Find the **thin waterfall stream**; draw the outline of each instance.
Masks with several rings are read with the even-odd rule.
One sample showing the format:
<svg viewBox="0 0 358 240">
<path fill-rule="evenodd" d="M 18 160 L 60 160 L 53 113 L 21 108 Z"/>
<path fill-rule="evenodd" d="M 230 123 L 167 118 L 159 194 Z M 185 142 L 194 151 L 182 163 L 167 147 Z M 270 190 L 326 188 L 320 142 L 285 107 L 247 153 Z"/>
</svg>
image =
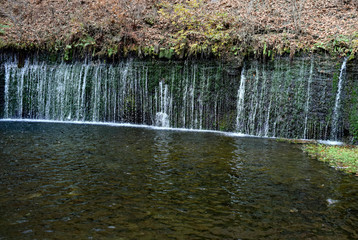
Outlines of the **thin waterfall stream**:
<svg viewBox="0 0 358 240">
<path fill-rule="evenodd" d="M 331 138 L 331 139 L 336 140 L 338 140 L 338 134 L 339 122 L 341 115 L 341 101 L 342 90 L 345 78 L 346 70 L 346 66 L 348 58 L 345 58 L 342 64 L 340 71 L 338 86 L 333 113 L 332 125 Z"/>
<path fill-rule="evenodd" d="M 308 117 L 309 109 L 311 98 L 311 88 L 313 73 L 314 63 L 314 59 L 312 56 L 311 63 L 310 72 L 308 81 L 306 101 L 305 110 L 305 120 L 303 139 L 307 138 L 307 127 Z"/>
<path fill-rule="evenodd" d="M 243 69 L 241 73 L 240 82 L 240 86 L 238 90 L 237 97 L 237 112 L 236 125 L 237 131 L 242 132 L 244 132 L 243 125 L 244 107 L 245 88 L 246 80 L 244 69 Z"/>
<path fill-rule="evenodd" d="M 168 95 L 168 85 L 166 84 L 165 83 L 163 87 L 163 81 L 160 81 L 159 84 L 159 91 L 157 92 L 159 95 L 160 96 L 156 96 L 159 106 L 159 112 L 156 113 L 156 126 L 164 127 L 168 128 L 170 126 L 169 123 L 169 115 L 167 114 L 170 114 L 168 110 L 171 97 Z"/>
</svg>

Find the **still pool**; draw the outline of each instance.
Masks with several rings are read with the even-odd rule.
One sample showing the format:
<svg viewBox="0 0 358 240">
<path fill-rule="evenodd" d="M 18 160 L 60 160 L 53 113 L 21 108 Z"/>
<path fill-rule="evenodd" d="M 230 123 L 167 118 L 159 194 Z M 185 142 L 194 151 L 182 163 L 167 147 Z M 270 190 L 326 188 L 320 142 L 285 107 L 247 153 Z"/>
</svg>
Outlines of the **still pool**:
<svg viewBox="0 0 358 240">
<path fill-rule="evenodd" d="M 94 125 L 65 123 L 0 121 L 0 239 L 291 239 L 358 239 L 358 178 L 337 171 L 322 163 L 310 158 L 301 151 L 299 146 L 268 139 L 232 136 L 219 133 L 152 129 L 142 127 Z"/>
</svg>

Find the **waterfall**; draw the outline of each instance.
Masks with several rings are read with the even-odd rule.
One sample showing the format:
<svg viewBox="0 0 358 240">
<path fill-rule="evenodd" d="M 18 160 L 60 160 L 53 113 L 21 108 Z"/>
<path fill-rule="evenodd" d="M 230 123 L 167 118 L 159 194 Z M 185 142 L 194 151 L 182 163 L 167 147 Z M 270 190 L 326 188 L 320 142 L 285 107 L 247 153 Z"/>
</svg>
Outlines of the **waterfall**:
<svg viewBox="0 0 358 240">
<path fill-rule="evenodd" d="M 307 134 L 307 130 L 308 116 L 310 103 L 311 97 L 311 87 L 313 75 L 314 59 L 312 56 L 311 60 L 311 64 L 309 77 L 307 87 L 306 101 L 305 108 L 305 116 L 304 129 L 303 138 L 306 139 L 308 138 Z"/>
<path fill-rule="evenodd" d="M 37 119 L 68 121 L 113 122 L 143 124 L 164 127 L 219 130 L 237 132 L 245 134 L 268 137 L 338 139 L 342 112 L 341 105 L 347 58 L 343 62 L 340 73 L 337 92 L 333 92 L 332 82 L 333 64 L 328 66 L 325 61 L 318 58 L 302 58 L 292 64 L 286 59 L 278 59 L 273 62 L 263 63 L 256 61 L 245 64 L 241 71 L 221 63 L 207 61 L 185 62 L 153 62 L 128 59 L 115 64 L 88 61 L 69 63 L 50 63 L 36 59 L 26 60 L 24 66 L 19 67 L 16 58 L 10 57 L 2 65 L 0 75 L 3 92 L 0 107 L 4 110 L 0 113 L 4 118 Z M 336 96 L 335 102 L 331 101 L 332 94 Z"/>
<path fill-rule="evenodd" d="M 10 73 L 11 69 L 10 65 L 5 65 L 5 94 L 4 92 L 5 97 L 4 116 L 5 118 L 9 118 L 9 89 Z"/>
<path fill-rule="evenodd" d="M 82 65 L 81 68 L 78 84 L 78 93 L 77 91 L 78 97 L 77 107 L 76 116 L 77 117 L 76 120 L 78 121 L 80 120 L 80 116 L 81 117 L 83 121 L 85 118 L 85 92 L 87 80 L 87 76 L 89 69 L 89 65 Z M 83 78 L 82 76 L 83 74 Z"/>
<path fill-rule="evenodd" d="M 241 74 L 240 81 L 240 86 L 237 92 L 237 111 L 236 124 L 236 128 L 238 132 L 244 132 L 244 128 L 243 130 L 244 124 L 244 106 L 245 88 L 245 81 L 246 83 L 245 71 L 243 67 Z"/>
<path fill-rule="evenodd" d="M 165 83 L 163 88 L 163 80 L 159 82 L 159 86 L 158 97 L 157 97 L 159 105 L 159 110 L 156 114 L 156 126 L 164 127 L 168 127 L 170 126 L 169 119 L 169 114 L 168 116 L 169 110 L 170 97 L 168 94 L 168 85 L 166 84 Z"/>
<path fill-rule="evenodd" d="M 250 107 L 251 111 L 249 113 L 248 120 L 248 124 L 246 128 L 248 133 L 251 135 L 255 135 L 256 134 L 255 129 L 257 129 L 256 124 L 256 123 L 259 125 L 258 119 L 256 118 L 259 105 L 260 101 L 259 102 L 259 97 L 258 92 L 259 92 L 258 88 L 260 79 L 259 78 L 259 71 L 257 65 L 256 67 L 254 77 L 253 90 L 251 94 L 251 98 Z"/>
<path fill-rule="evenodd" d="M 331 139 L 333 140 L 337 140 L 338 138 L 338 133 L 341 114 L 341 98 L 343 85 L 345 78 L 346 69 L 346 65 L 348 58 L 345 58 L 342 64 L 340 71 L 338 86 L 338 89 L 336 95 L 334 109 L 332 117 L 332 124 Z"/>
</svg>

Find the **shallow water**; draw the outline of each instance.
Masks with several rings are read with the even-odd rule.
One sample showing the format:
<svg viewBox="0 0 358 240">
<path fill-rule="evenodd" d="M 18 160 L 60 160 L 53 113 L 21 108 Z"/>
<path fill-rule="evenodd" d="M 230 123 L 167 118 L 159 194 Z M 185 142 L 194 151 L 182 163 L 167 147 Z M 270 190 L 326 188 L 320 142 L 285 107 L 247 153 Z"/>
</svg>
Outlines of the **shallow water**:
<svg viewBox="0 0 358 240">
<path fill-rule="evenodd" d="M 191 132 L 119 126 L 0 121 L 0 239 L 214 239 L 358 239 L 358 179 L 341 173 L 305 155 L 298 146 L 269 139 L 228 136 L 210 132 Z"/>
</svg>

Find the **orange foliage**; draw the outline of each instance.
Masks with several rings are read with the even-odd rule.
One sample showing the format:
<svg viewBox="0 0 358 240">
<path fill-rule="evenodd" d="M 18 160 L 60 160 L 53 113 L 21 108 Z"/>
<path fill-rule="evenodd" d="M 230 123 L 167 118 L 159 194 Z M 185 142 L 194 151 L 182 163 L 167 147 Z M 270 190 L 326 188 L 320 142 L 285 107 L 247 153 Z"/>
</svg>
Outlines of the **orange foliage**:
<svg viewBox="0 0 358 240">
<path fill-rule="evenodd" d="M 1 0 L 0 5 L 0 24 L 9 25 L 5 34 L 0 35 L 0 41 L 6 44 L 33 44 L 39 46 L 54 45 L 56 41 L 65 44 L 71 44 L 86 36 L 93 38 L 98 48 L 108 45 L 122 45 L 135 43 L 139 46 L 154 46 L 160 44 L 166 46 L 173 30 L 170 22 L 166 19 L 160 18 L 158 13 L 164 0 L 27 0 Z M 229 27 L 233 37 L 242 36 L 242 41 L 249 33 L 257 44 L 266 43 L 268 47 L 287 47 L 293 49 L 299 49 L 312 46 L 318 42 L 327 42 L 339 35 L 350 36 L 358 31 L 358 0 L 239 0 L 204 0 L 199 11 L 209 14 L 218 9 L 227 13 L 231 21 Z M 168 4 L 187 3 L 187 0 L 167 0 Z"/>
</svg>

